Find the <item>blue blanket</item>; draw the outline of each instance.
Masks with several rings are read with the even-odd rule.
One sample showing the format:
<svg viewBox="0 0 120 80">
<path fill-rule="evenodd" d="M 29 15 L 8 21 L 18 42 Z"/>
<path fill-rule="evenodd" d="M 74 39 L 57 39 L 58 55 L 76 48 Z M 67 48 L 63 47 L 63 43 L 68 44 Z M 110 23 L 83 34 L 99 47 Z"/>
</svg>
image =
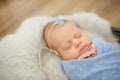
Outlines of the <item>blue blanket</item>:
<svg viewBox="0 0 120 80">
<path fill-rule="evenodd" d="M 98 55 L 96 57 L 92 57 L 85 59 L 75 59 L 71 60 L 63 61 L 61 63 L 62 68 L 65 73 L 70 80 L 120 80 L 120 50 L 111 44 L 103 41 L 101 40 L 96 39 L 94 40 L 93 41 L 93 42 L 95 45 L 98 51 Z"/>
</svg>

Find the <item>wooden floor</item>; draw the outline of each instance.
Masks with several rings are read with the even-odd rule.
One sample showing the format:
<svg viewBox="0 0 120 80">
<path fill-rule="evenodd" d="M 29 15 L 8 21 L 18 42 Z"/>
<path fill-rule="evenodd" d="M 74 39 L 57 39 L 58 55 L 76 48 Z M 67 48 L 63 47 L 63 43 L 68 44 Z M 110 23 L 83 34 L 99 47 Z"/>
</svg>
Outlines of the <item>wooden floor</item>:
<svg viewBox="0 0 120 80">
<path fill-rule="evenodd" d="M 97 13 L 100 16 L 107 19 L 111 24 L 112 25 L 120 27 L 120 0 L 0 0 L 0 38 L 3 38 L 5 35 L 13 33 L 17 30 L 16 29 L 20 27 L 20 23 L 25 19 L 29 17 L 38 16 L 44 16 L 48 15 L 49 16 L 66 15 L 72 14 L 76 12 L 84 11 Z"/>
</svg>

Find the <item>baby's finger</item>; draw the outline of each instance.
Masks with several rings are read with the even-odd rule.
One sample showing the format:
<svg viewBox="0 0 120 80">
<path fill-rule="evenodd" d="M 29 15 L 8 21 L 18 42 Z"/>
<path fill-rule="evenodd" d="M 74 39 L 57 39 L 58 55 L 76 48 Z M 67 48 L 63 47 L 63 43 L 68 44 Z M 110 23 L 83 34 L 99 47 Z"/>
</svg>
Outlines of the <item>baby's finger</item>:
<svg viewBox="0 0 120 80">
<path fill-rule="evenodd" d="M 97 55 L 95 51 L 89 51 L 84 53 L 77 59 L 82 59 L 87 58 L 91 56 L 93 56 L 93 57 Z"/>
<path fill-rule="evenodd" d="M 94 54 L 94 52 L 89 51 L 84 53 L 77 59 L 83 59 L 90 56 L 93 52 Z"/>
</svg>

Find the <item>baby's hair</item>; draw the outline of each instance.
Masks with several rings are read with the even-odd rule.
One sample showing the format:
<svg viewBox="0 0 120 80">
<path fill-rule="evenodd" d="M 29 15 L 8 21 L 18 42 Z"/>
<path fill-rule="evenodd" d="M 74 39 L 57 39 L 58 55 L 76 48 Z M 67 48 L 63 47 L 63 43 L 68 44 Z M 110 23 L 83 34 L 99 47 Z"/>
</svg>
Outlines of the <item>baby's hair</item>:
<svg viewBox="0 0 120 80">
<path fill-rule="evenodd" d="M 49 23 L 47 23 L 44 28 L 43 31 L 43 38 L 45 43 L 48 48 L 50 48 L 48 44 L 47 45 L 47 40 L 45 36 L 47 27 L 51 24 Z"/>
<path fill-rule="evenodd" d="M 53 22 L 49 22 L 45 27 L 43 30 L 43 38 L 48 49 L 52 52 L 54 52 L 58 55 L 60 54 L 55 50 L 54 50 L 52 45 L 48 42 L 49 41 L 49 37 L 53 28 L 55 24 Z M 45 35 L 47 30 L 46 31 L 47 27 L 49 29 L 50 27 L 50 30 L 47 35 L 48 36 L 48 41 L 47 38 Z"/>
<path fill-rule="evenodd" d="M 66 18 L 62 16 L 57 16 L 54 21 L 48 23 L 45 27 L 43 31 L 43 37 L 47 47 L 50 49 L 52 49 L 52 45 L 50 45 L 49 41 L 48 43 L 50 35 L 53 29 L 56 24 L 64 24 L 64 23 L 66 20 Z M 50 30 L 48 33 L 48 41 L 47 39 L 46 35 L 45 37 L 47 27 L 49 27 L 49 25 L 51 29 Z"/>
<path fill-rule="evenodd" d="M 44 40 L 47 47 L 50 49 L 53 49 L 53 46 L 49 43 L 49 40 L 50 40 L 50 35 L 53 30 L 53 29 L 56 23 L 53 22 L 49 22 L 45 27 L 43 31 L 43 38 L 44 38 Z M 48 30 L 48 29 L 50 29 Z M 47 35 L 46 35 L 47 34 Z M 47 37 L 46 36 L 47 36 Z"/>
</svg>

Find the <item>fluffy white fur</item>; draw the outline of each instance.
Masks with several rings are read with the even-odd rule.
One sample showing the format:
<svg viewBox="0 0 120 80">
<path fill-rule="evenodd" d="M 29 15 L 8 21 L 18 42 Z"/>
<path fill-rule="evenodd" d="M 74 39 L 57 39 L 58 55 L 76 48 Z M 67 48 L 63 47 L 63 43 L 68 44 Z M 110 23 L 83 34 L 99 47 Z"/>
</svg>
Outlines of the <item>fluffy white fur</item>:
<svg viewBox="0 0 120 80">
<path fill-rule="evenodd" d="M 38 17 L 34 17 L 26 20 L 22 23 L 21 27 L 17 30 L 15 34 L 9 35 L 3 38 L 0 42 L 0 79 L 3 80 L 68 80 L 64 73 L 62 71 L 59 62 L 62 60 L 53 53 L 50 57 L 48 57 L 47 61 L 43 64 L 41 65 L 48 71 L 43 70 L 39 67 L 38 54 L 39 49 L 45 46 L 42 37 L 42 32 L 45 25 L 50 21 L 54 19 L 54 17 L 46 16 L 42 16 Z M 116 39 L 113 36 L 110 29 L 110 24 L 105 20 L 92 13 L 91 13 L 79 12 L 81 13 L 76 13 L 72 15 L 68 16 L 64 16 L 67 18 L 73 21 L 82 27 L 88 34 L 91 38 L 96 37 L 96 38 L 100 38 L 110 42 L 116 45 L 117 46 L 119 46 Z M 41 63 L 46 57 L 46 56 L 49 52 L 50 51 L 45 51 L 41 54 L 42 56 Z"/>
</svg>

